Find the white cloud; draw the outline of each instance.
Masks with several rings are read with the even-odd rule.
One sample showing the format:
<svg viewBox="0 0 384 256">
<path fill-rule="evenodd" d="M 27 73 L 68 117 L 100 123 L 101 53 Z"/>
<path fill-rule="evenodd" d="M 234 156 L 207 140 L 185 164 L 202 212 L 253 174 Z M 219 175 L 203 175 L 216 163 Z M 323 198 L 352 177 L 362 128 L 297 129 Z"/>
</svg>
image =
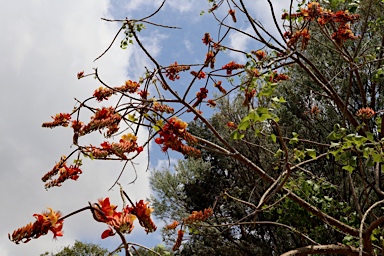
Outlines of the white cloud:
<svg viewBox="0 0 384 256">
<path fill-rule="evenodd" d="M 71 129 L 58 128 L 51 130 L 41 128 L 41 122 L 50 121 L 50 116 L 56 113 L 70 111 L 75 104 L 73 96 L 81 100 L 87 98 L 100 84 L 91 78 L 77 80 L 76 75 L 78 71 L 92 72 L 92 67 L 98 67 L 100 75 L 111 85 L 122 85 L 127 78 L 128 63 L 133 54 L 133 48 L 124 51 L 119 48 L 119 42 L 100 60 L 94 63 L 94 59 L 105 50 L 118 30 L 118 24 L 101 21 L 100 17 L 112 16 L 108 13 L 109 1 L 76 0 L 60 1 L 2 1 L 3 8 L 0 12 L 1 30 L 4 39 L 0 41 L 0 73 L 3 95 L 1 105 L 3 120 L 0 124 L 1 138 L 0 158 L 2 165 L 2 177 L 0 191 L 2 195 L 1 228 L 0 245 L 1 255 L 38 255 L 46 251 L 58 251 L 62 247 L 73 243 L 77 239 L 100 242 L 100 235 L 106 226 L 93 221 L 89 212 L 81 213 L 66 220 L 64 224 L 64 236 L 52 242 L 52 233 L 26 244 L 16 245 L 7 240 L 7 233 L 11 233 L 15 229 L 34 221 L 33 213 L 39 213 L 47 207 L 51 207 L 66 214 L 85 206 L 101 197 L 111 197 L 111 202 L 122 206 L 118 186 L 108 193 L 108 190 L 118 176 L 122 167 L 122 163 L 87 162 L 78 181 L 68 181 L 61 187 L 45 191 L 40 179 L 44 173 L 50 170 L 61 155 L 71 153 Z M 145 164 L 137 166 L 138 178 L 134 186 L 126 186 L 135 176 L 132 166 L 128 166 L 120 181 L 133 201 L 148 197 L 149 189 Z M 142 237 L 145 233 L 137 223 L 136 236 Z M 146 163 L 146 153 L 144 152 L 135 162 Z M 106 244 L 115 239 L 111 239 L 102 242 Z"/>
</svg>

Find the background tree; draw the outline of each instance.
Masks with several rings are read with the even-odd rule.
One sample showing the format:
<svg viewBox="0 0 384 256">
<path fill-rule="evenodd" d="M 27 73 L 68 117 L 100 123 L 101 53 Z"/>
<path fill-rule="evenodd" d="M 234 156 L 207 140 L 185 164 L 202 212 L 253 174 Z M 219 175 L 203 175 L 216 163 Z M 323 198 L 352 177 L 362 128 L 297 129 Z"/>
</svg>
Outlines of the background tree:
<svg viewBox="0 0 384 256">
<path fill-rule="evenodd" d="M 42 256 L 95 256 L 99 256 L 108 255 L 108 250 L 97 245 L 90 243 L 84 243 L 80 241 L 75 241 L 74 245 L 65 247 L 57 253 L 50 252 L 44 252 L 46 253 L 39 255 Z"/>
</svg>

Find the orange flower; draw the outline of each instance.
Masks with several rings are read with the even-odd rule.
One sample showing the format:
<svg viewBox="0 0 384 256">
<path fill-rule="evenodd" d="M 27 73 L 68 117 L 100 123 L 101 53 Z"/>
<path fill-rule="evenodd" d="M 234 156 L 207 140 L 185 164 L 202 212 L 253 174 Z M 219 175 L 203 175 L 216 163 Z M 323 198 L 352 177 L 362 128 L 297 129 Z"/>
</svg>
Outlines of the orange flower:
<svg viewBox="0 0 384 256">
<path fill-rule="evenodd" d="M 193 211 L 191 215 L 187 217 L 184 221 L 189 224 L 196 222 L 204 221 L 213 215 L 213 211 L 212 208 L 206 208 L 208 209 L 204 209 L 204 211 Z"/>
<path fill-rule="evenodd" d="M 59 236 L 63 236 L 62 230 L 63 226 L 63 220 L 60 220 L 61 215 L 60 211 L 56 212 L 50 208 L 47 209 L 50 211 L 45 211 L 41 214 L 36 214 L 32 215 L 36 218 L 36 221 L 14 231 L 12 235 L 8 234 L 9 239 L 17 244 L 20 242 L 27 243 L 32 239 L 36 239 L 43 235 L 46 235 L 50 230 L 54 234 L 54 238 Z"/>
<path fill-rule="evenodd" d="M 266 53 L 264 51 L 260 50 L 256 51 L 251 51 L 251 53 L 255 55 L 259 61 L 265 58 L 266 58 Z"/>
<path fill-rule="evenodd" d="M 84 71 L 79 72 L 77 74 L 77 78 L 79 79 L 83 77 L 84 77 Z"/>
<path fill-rule="evenodd" d="M 141 226 L 145 228 L 145 230 L 147 233 L 156 231 L 157 228 L 152 220 L 150 216 L 153 211 L 153 209 L 148 207 L 148 203 L 144 203 L 144 202 L 145 201 L 141 200 L 133 207 L 127 207 L 127 212 L 129 212 L 137 217 Z"/>
<path fill-rule="evenodd" d="M 180 229 L 178 232 L 178 236 L 174 246 L 173 245 L 173 249 L 171 250 L 175 251 L 179 249 L 181 245 L 182 240 L 184 233 L 184 231 Z"/>
<path fill-rule="evenodd" d="M 172 228 L 172 230 L 176 228 L 180 223 L 179 222 L 175 220 L 176 221 L 172 221 L 174 222 L 170 224 L 165 227 L 166 230 L 171 230 Z"/>
<path fill-rule="evenodd" d="M 234 9 L 230 9 L 228 12 L 232 18 L 233 22 L 235 22 L 236 24 L 237 20 L 235 14 L 235 10 Z"/>
<path fill-rule="evenodd" d="M 364 108 L 362 108 L 357 111 L 356 116 L 362 119 L 368 120 L 369 119 L 370 119 L 376 114 L 374 110 L 368 107 Z"/>
<path fill-rule="evenodd" d="M 53 116 L 51 118 L 55 120 L 52 122 L 46 122 L 42 124 L 42 127 L 51 128 L 59 126 L 67 127 L 71 118 L 71 114 L 67 113 L 60 113 Z"/>
<path fill-rule="evenodd" d="M 212 38 L 211 38 L 209 33 L 205 33 L 203 39 L 202 40 L 205 45 L 208 45 L 212 40 Z"/>
</svg>

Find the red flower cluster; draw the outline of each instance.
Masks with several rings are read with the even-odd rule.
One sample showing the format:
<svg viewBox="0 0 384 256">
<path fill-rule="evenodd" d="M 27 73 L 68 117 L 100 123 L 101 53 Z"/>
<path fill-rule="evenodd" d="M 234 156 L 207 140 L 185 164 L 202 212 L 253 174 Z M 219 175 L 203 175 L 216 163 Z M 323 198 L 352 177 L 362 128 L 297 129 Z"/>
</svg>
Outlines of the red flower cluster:
<svg viewBox="0 0 384 256">
<path fill-rule="evenodd" d="M 95 98 L 96 96 L 97 101 L 108 100 L 108 98 L 117 92 L 117 91 L 125 93 L 133 93 L 138 92 L 138 88 L 140 87 L 140 84 L 136 82 L 130 80 L 126 80 L 128 81 L 125 81 L 125 85 L 112 88 L 100 87 L 97 89 L 95 91 L 93 95 Z"/>
<path fill-rule="evenodd" d="M 81 71 L 77 73 L 77 78 L 80 79 L 83 77 L 84 77 L 84 71 Z"/>
<path fill-rule="evenodd" d="M 232 74 L 232 71 L 235 70 L 240 69 L 245 67 L 244 65 L 235 63 L 236 62 L 232 61 L 228 63 L 221 68 L 224 69 L 225 69 L 227 74 L 228 75 Z"/>
<path fill-rule="evenodd" d="M 109 236 L 113 236 L 114 234 L 112 227 L 122 233 L 129 234 L 133 229 L 133 221 L 137 218 L 139 221 L 140 225 L 144 227 L 147 233 L 156 231 L 156 227 L 151 218 L 150 215 L 153 211 L 153 209 L 148 207 L 148 203 L 144 203 L 142 199 L 136 205 L 131 207 L 127 206 L 123 208 L 122 212 L 117 212 L 116 210 L 117 206 L 111 205 L 108 197 L 104 199 L 99 199 L 99 203 L 93 204 L 92 209 L 93 216 L 96 221 L 103 222 L 111 226 L 101 234 L 103 239 Z"/>
<path fill-rule="evenodd" d="M 200 88 L 200 93 L 199 91 L 196 95 L 196 102 L 191 106 L 194 108 L 198 106 L 203 100 L 203 99 L 207 98 L 208 91 L 207 89 L 203 87 L 204 88 Z"/>
<path fill-rule="evenodd" d="M 113 228 L 121 233 L 128 234 L 134 229 L 133 222 L 136 218 L 136 216 L 130 212 L 130 207 L 126 207 L 120 212 L 116 211 L 117 206 L 111 205 L 108 197 L 104 199 L 99 199 L 99 202 L 92 205 L 92 210 L 93 216 L 96 221 L 103 222 L 109 225 L 109 228 L 102 233 L 101 238 L 104 239 L 115 234 L 112 229 Z"/>
<path fill-rule="evenodd" d="M 237 20 L 235 14 L 235 10 L 234 9 L 230 9 L 228 12 L 229 14 L 232 18 L 233 22 L 235 22 L 236 24 Z"/>
<path fill-rule="evenodd" d="M 138 146 L 137 141 L 137 137 L 130 133 L 122 136 L 118 144 L 114 142 L 110 143 L 106 141 L 101 144 L 101 148 L 95 147 L 94 146 L 84 147 L 84 152 L 86 152 L 96 159 L 105 159 L 111 155 L 115 155 L 121 159 L 126 161 L 127 157 L 126 154 L 133 152 L 139 153 L 143 151 L 143 146 Z"/>
<path fill-rule="evenodd" d="M 375 114 L 376 114 L 374 110 L 368 107 L 364 108 L 362 108 L 357 111 L 356 116 L 362 119 L 367 120 L 371 119 Z"/>
<path fill-rule="evenodd" d="M 174 246 L 173 246 L 172 250 L 175 251 L 179 249 L 180 248 L 184 233 L 184 231 L 180 229 L 179 231 L 178 229 L 178 236 Z"/>
<path fill-rule="evenodd" d="M 211 39 L 213 38 L 211 38 L 209 33 L 205 33 L 203 38 L 202 39 L 203 43 L 206 45 L 207 45 L 214 40 Z"/>
<path fill-rule="evenodd" d="M 71 118 L 71 114 L 67 113 L 60 113 L 51 117 L 55 120 L 51 122 L 46 122 L 42 124 L 42 127 L 51 128 L 59 126 L 67 127 Z"/>
<path fill-rule="evenodd" d="M 216 108 L 216 102 L 213 100 L 211 99 L 207 101 L 207 105 L 214 108 L 215 106 Z"/>
<path fill-rule="evenodd" d="M 265 58 L 267 57 L 265 56 L 267 56 L 265 52 L 261 50 L 257 50 L 259 51 L 251 51 L 251 53 L 255 55 L 258 60 L 260 61 Z"/>
<path fill-rule="evenodd" d="M 309 42 L 310 36 L 310 34 L 307 28 L 303 28 L 303 29 L 296 31 L 292 36 L 292 33 L 288 31 L 284 33 L 284 37 L 289 40 L 287 43 L 288 46 L 292 46 L 296 44 L 301 37 L 301 49 L 306 49 L 307 46 Z"/>
<path fill-rule="evenodd" d="M 214 87 L 218 88 L 219 90 L 222 94 L 226 94 L 227 93 L 225 89 L 221 86 L 222 82 L 223 81 L 219 81 L 216 83 L 214 83 Z"/>
<path fill-rule="evenodd" d="M 150 216 L 150 215 L 153 211 L 153 209 L 148 207 L 148 203 L 144 203 L 144 201 L 140 200 L 134 207 L 130 207 L 129 209 L 131 213 L 135 215 L 138 219 L 141 226 L 145 228 L 145 230 L 147 233 L 156 231 L 157 228 L 154 223 Z"/>
<path fill-rule="evenodd" d="M 235 123 L 231 121 L 227 123 L 227 127 L 231 128 L 232 129 L 237 129 L 237 124 L 235 124 Z"/>
<path fill-rule="evenodd" d="M 201 71 L 198 72 L 194 71 L 189 72 L 194 76 L 199 79 L 204 79 L 206 76 L 205 72 Z"/>
<path fill-rule="evenodd" d="M 26 243 L 32 239 L 36 239 L 43 235 L 46 235 L 50 230 L 54 234 L 54 238 L 58 237 L 63 235 L 62 231 L 63 225 L 63 220 L 60 220 L 61 216 L 61 212 L 56 212 L 50 208 L 47 209 L 50 211 L 45 211 L 41 214 L 36 214 L 32 215 L 37 219 L 33 224 L 32 222 L 25 226 L 14 231 L 12 235 L 8 234 L 9 239 L 17 244 L 21 242 Z"/>
<path fill-rule="evenodd" d="M 301 17 L 306 21 L 311 21 L 316 19 L 319 25 L 323 26 L 327 24 L 332 23 L 332 27 L 336 29 L 332 36 L 332 40 L 333 38 L 337 44 L 341 44 L 345 41 L 349 39 L 355 40 L 359 37 L 354 35 L 350 28 L 350 23 L 358 20 L 359 16 L 358 14 L 351 14 L 347 11 L 339 11 L 335 13 L 330 10 L 323 9 L 318 2 L 311 2 L 307 4 L 307 8 L 302 8 L 296 13 L 289 16 L 288 12 L 283 14 L 282 19 L 289 19 Z M 288 46 L 293 45 L 297 42 L 300 37 L 302 37 L 302 48 L 304 49 L 308 43 L 309 39 L 309 34 L 308 29 L 304 28 L 292 34 L 292 31 L 289 31 L 284 34 L 285 38 L 289 39 Z"/>
<path fill-rule="evenodd" d="M 166 76 L 167 77 L 172 81 L 176 81 L 175 80 L 180 78 L 179 73 L 179 72 L 189 70 L 190 68 L 189 66 L 179 65 L 178 64 L 176 61 L 174 64 L 172 64 L 165 70 Z"/>
<path fill-rule="evenodd" d="M 215 61 L 216 61 L 214 56 L 216 55 L 211 51 L 210 51 L 206 54 L 206 58 L 204 64 L 205 67 L 209 67 L 207 66 L 210 65 L 210 68 L 213 69 L 214 69 L 214 67 Z"/>
<path fill-rule="evenodd" d="M 101 108 L 103 109 L 98 109 L 95 113 L 91 118 L 91 120 L 87 125 L 83 126 L 79 129 L 79 135 L 82 136 L 97 130 L 100 130 L 104 128 L 108 128 L 106 135 L 108 137 L 110 136 L 118 130 L 118 124 L 120 123 L 121 117 L 119 113 L 115 112 L 115 110 L 111 107 L 106 108 L 106 107 Z M 78 128 L 79 123 L 74 123 L 72 124 L 76 125 L 77 130 Z"/>
<path fill-rule="evenodd" d="M 104 87 L 98 87 L 100 88 L 96 89 L 93 95 L 96 99 L 97 101 L 101 102 L 103 100 L 108 100 L 109 97 L 112 96 L 112 95 L 114 91 L 108 88 Z"/>
<path fill-rule="evenodd" d="M 213 215 L 213 209 L 211 208 L 206 208 L 208 209 L 204 209 L 204 211 L 193 211 L 192 214 L 185 219 L 184 220 L 185 223 L 190 224 L 197 222 L 199 222 L 204 221 Z"/>
<path fill-rule="evenodd" d="M 162 144 L 162 150 L 165 152 L 170 148 L 181 153 L 185 155 L 189 155 L 196 156 L 200 155 L 200 151 L 190 146 L 186 145 L 182 143 L 182 138 L 186 141 L 191 144 L 197 143 L 197 140 L 191 134 L 186 131 L 187 123 L 175 117 L 171 117 L 167 122 L 161 129 L 158 133 L 160 137 L 155 139 L 156 144 Z"/>
<path fill-rule="evenodd" d="M 250 103 L 252 99 L 256 94 L 256 89 L 252 88 L 254 89 L 246 89 L 245 92 L 245 98 L 242 104 L 244 106 L 248 106 Z"/>
<path fill-rule="evenodd" d="M 170 224 L 165 226 L 165 229 L 168 230 L 174 230 L 180 223 L 179 222 L 175 220 L 176 221 L 172 221 L 174 222 Z"/>
<path fill-rule="evenodd" d="M 332 39 L 334 39 L 337 44 L 340 45 L 348 39 L 350 39 L 354 40 L 360 37 L 354 35 L 354 34 L 350 28 L 350 23 L 344 23 L 346 24 L 342 24 L 338 27 L 337 31 L 332 34 Z"/>
<path fill-rule="evenodd" d="M 137 92 L 139 87 L 140 87 L 140 84 L 134 81 L 128 80 L 126 82 L 125 80 L 125 85 L 120 87 L 118 87 L 114 88 L 123 92 L 133 93 Z"/>
<path fill-rule="evenodd" d="M 269 78 L 270 82 L 274 82 L 275 83 L 280 81 L 289 80 L 289 77 L 287 75 L 283 74 L 278 74 L 277 72 L 273 72 Z"/>
<path fill-rule="evenodd" d="M 55 165 L 52 169 L 52 170 L 47 173 L 42 177 L 42 182 L 46 182 L 45 187 L 46 188 L 54 187 L 55 186 L 59 187 L 65 181 L 69 179 L 76 180 L 79 178 L 79 174 L 83 173 L 82 172 L 80 168 L 81 162 L 78 162 L 74 165 L 67 166 L 66 161 L 66 157 L 62 156 L 59 162 L 55 164 Z M 48 183 L 47 181 L 57 174 L 59 174 L 59 178 L 51 180 Z"/>
<path fill-rule="evenodd" d="M 154 101 L 153 106 L 154 111 L 157 111 L 162 113 L 166 112 L 164 113 L 170 114 L 174 113 L 174 109 L 173 108 L 166 105 L 163 105 L 157 102 L 155 102 Z"/>
</svg>

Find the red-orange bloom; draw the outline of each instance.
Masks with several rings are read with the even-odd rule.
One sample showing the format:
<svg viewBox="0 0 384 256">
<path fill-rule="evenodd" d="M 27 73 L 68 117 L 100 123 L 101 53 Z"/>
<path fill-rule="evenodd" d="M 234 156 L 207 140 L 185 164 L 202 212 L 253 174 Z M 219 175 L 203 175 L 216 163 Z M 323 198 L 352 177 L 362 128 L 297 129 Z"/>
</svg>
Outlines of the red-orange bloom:
<svg viewBox="0 0 384 256">
<path fill-rule="evenodd" d="M 232 74 L 232 71 L 235 70 L 240 69 L 245 67 L 245 66 L 241 64 L 237 64 L 236 62 L 232 61 L 228 63 L 221 68 L 226 70 L 228 75 Z"/>
<path fill-rule="evenodd" d="M 42 124 L 42 127 L 51 128 L 59 126 L 67 127 L 71 118 L 71 114 L 67 113 L 60 113 L 53 116 L 51 118 L 55 120 L 51 122 L 46 122 Z"/>
<path fill-rule="evenodd" d="M 108 100 L 109 97 L 112 96 L 113 92 L 114 91 L 108 88 L 102 87 L 98 87 L 100 88 L 96 89 L 93 95 L 99 102 L 103 100 Z"/>
<path fill-rule="evenodd" d="M 209 33 L 205 33 L 203 39 L 202 40 L 205 45 L 208 45 L 212 40 L 213 42 L 212 38 L 211 38 Z"/>
<path fill-rule="evenodd" d="M 174 222 L 170 224 L 165 226 L 165 229 L 168 230 L 172 230 L 176 228 L 180 223 L 179 222 L 175 220 L 176 221 L 172 221 Z"/>
<path fill-rule="evenodd" d="M 77 74 L 77 78 L 79 79 L 83 77 L 84 77 L 84 71 L 79 72 Z"/>
<path fill-rule="evenodd" d="M 138 219 L 141 226 L 145 228 L 145 230 L 147 233 L 156 231 L 157 228 L 154 223 L 150 216 L 153 211 L 153 209 L 148 207 L 148 203 L 144 203 L 144 202 L 145 201 L 141 200 L 133 207 L 127 207 L 127 211 L 135 215 Z"/>
<path fill-rule="evenodd" d="M 166 77 L 168 77 L 171 81 L 175 81 L 175 80 L 180 78 L 179 73 L 179 72 L 189 70 L 190 68 L 189 66 L 179 65 L 178 64 L 176 61 L 175 63 L 170 65 L 169 67 L 165 69 Z"/>
<path fill-rule="evenodd" d="M 356 116 L 362 119 L 368 120 L 369 119 L 370 119 L 376 114 L 374 110 L 368 107 L 364 108 L 362 108 L 357 111 Z"/>
<path fill-rule="evenodd" d="M 184 231 L 180 229 L 178 232 L 178 236 L 174 246 L 173 247 L 173 251 L 175 251 L 179 249 L 180 248 L 184 233 Z"/>
<path fill-rule="evenodd" d="M 102 239 L 111 236 L 115 234 L 112 229 L 113 228 L 123 233 L 128 234 L 133 230 L 133 222 L 137 217 L 133 214 L 126 208 L 121 212 L 116 211 L 117 206 L 111 205 L 108 197 L 104 199 L 99 199 L 99 202 L 93 205 L 93 209 L 92 210 L 93 216 L 96 221 L 103 222 L 111 226 L 101 234 Z"/>
<path fill-rule="evenodd" d="M 165 152 L 170 148 L 181 153 L 185 155 L 196 156 L 200 155 L 200 151 L 190 146 L 188 146 L 182 143 L 181 139 L 183 139 L 189 143 L 194 145 L 197 141 L 196 138 L 186 131 L 187 123 L 175 117 L 171 117 L 167 122 L 161 129 L 159 132 L 160 138 L 155 139 L 155 143 L 163 145 L 162 150 Z"/>
<path fill-rule="evenodd" d="M 32 239 L 36 239 L 43 235 L 46 235 L 50 230 L 54 234 L 54 238 L 59 236 L 63 236 L 62 230 L 63 226 L 63 220 L 60 220 L 61 214 L 60 212 L 56 212 L 50 208 L 47 209 L 50 211 L 45 211 L 41 214 L 36 214 L 32 215 L 36 218 L 36 221 L 14 231 L 12 235 L 8 234 L 9 239 L 17 244 L 21 242 L 26 243 Z"/>
<path fill-rule="evenodd" d="M 206 77 L 206 76 L 205 72 L 201 71 L 198 72 L 194 71 L 189 72 L 194 76 L 199 79 L 202 79 Z"/>
<path fill-rule="evenodd" d="M 256 56 L 259 61 L 265 58 L 266 58 L 266 53 L 264 51 L 260 50 L 256 51 L 251 51 L 251 53 L 252 53 Z"/>
<path fill-rule="evenodd" d="M 228 12 L 232 18 L 233 22 L 235 22 L 236 24 L 237 20 L 235 14 L 235 10 L 234 9 L 230 9 Z"/>
<path fill-rule="evenodd" d="M 204 221 L 213 215 L 213 211 L 212 208 L 206 208 L 208 209 L 204 209 L 204 211 L 193 211 L 191 215 L 187 217 L 184 221 L 189 224 L 197 222 Z"/>
</svg>

